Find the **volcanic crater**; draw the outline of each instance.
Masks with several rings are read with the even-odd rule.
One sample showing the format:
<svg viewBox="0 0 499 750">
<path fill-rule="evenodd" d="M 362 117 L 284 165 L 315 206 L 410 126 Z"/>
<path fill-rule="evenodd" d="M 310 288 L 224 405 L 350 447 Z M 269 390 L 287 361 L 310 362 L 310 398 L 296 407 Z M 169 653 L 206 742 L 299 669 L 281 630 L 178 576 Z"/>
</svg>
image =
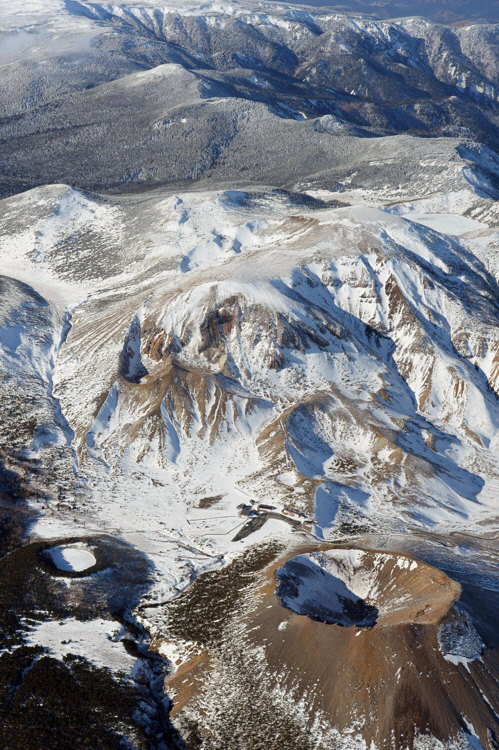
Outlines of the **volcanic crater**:
<svg viewBox="0 0 499 750">
<path fill-rule="evenodd" d="M 393 625 L 408 623 L 434 623 L 441 619 L 460 595 L 460 586 L 442 572 L 422 562 L 408 557 L 378 552 L 370 552 L 357 549 L 331 549 L 301 554 L 286 561 L 276 572 L 277 585 L 276 593 L 284 607 L 299 615 L 305 615 L 316 621 L 343 626 L 367 627 Z"/>
</svg>

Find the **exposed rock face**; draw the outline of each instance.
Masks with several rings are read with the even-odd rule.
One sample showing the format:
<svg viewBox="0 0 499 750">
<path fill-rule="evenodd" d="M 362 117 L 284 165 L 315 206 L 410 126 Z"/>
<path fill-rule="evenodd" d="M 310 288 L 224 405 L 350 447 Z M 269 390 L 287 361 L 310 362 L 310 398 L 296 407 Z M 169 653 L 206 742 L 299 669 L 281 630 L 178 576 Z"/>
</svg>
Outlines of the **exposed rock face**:
<svg viewBox="0 0 499 750">
<path fill-rule="evenodd" d="M 142 362 L 140 350 L 141 344 L 141 330 L 139 317 L 135 315 L 125 340 L 121 356 L 120 376 L 129 383 L 140 383 L 141 379 L 149 373 Z"/>
<path fill-rule="evenodd" d="M 446 622 L 441 625 L 438 632 L 438 639 L 440 647 L 445 656 L 451 661 L 457 660 L 472 661 L 481 657 L 484 648 L 484 644 L 479 635 L 469 615 L 465 612 L 456 611 L 454 617 L 450 622 Z"/>
</svg>

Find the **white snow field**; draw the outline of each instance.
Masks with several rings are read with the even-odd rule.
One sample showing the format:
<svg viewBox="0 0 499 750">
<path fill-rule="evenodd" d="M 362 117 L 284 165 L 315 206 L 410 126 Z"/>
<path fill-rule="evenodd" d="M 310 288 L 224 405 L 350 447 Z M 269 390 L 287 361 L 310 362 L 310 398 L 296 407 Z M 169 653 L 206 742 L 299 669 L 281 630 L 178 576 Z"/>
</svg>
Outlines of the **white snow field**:
<svg viewBox="0 0 499 750">
<path fill-rule="evenodd" d="M 414 213 L 407 216 L 410 220 L 445 234 L 452 236 L 456 236 L 489 228 L 480 222 L 470 218 L 449 214 L 420 214 Z"/>
<path fill-rule="evenodd" d="M 81 572 L 96 565 L 96 559 L 90 550 L 69 546 L 57 546 L 48 550 L 53 562 L 60 571 Z"/>
<path fill-rule="evenodd" d="M 127 653 L 120 639 L 123 634 L 123 628 L 118 622 L 101 619 L 96 619 L 85 621 L 80 621 L 73 618 L 69 618 L 61 621 L 55 620 L 46 620 L 31 628 L 27 638 L 29 644 L 43 646 L 49 654 L 57 658 L 61 658 L 68 654 L 72 654 L 83 657 L 98 667 L 105 667 L 115 672 L 130 673 L 134 666 L 136 660 Z"/>
</svg>

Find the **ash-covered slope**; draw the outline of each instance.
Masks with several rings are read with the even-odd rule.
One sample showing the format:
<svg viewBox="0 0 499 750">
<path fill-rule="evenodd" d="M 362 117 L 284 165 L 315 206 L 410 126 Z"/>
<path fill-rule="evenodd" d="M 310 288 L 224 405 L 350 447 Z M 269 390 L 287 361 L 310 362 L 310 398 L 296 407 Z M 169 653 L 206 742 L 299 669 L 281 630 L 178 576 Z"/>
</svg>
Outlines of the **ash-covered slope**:
<svg viewBox="0 0 499 750">
<path fill-rule="evenodd" d="M 152 616 L 160 634 L 190 637 L 202 654 L 186 663 L 167 684 L 177 692 L 175 723 L 182 727 L 188 743 L 196 737 L 205 747 L 272 747 L 321 748 L 411 747 L 422 748 L 495 748 L 497 730 L 497 650 L 486 647 L 460 598 L 461 587 L 441 571 L 413 557 L 350 547 L 300 547 L 273 564 L 260 578 L 256 593 L 218 628 L 196 628 L 196 623 L 208 621 L 214 581 L 202 576 L 184 596 L 167 604 L 159 613 Z M 482 603 L 497 596 L 483 593 Z M 490 608 L 484 607 L 484 619 L 490 615 Z M 221 599 L 214 611 L 220 613 Z"/>
<path fill-rule="evenodd" d="M 460 587 L 440 571 L 412 558 L 356 549 L 333 549 L 299 556 L 287 561 L 276 573 L 279 583 L 277 592 L 284 609 L 268 598 L 248 625 L 251 642 L 263 641 L 274 628 L 280 635 L 266 640 L 265 655 L 269 665 L 286 664 L 283 670 L 290 685 L 296 680 L 306 684 L 317 711 L 332 717 L 331 725 L 338 729 L 356 725 L 358 735 L 351 738 L 357 746 L 364 745 L 407 747 L 429 734 L 444 742 L 451 737 L 466 744 L 466 738 L 492 746 L 499 727 L 495 713 L 497 664 L 494 654 L 486 650 L 477 632 L 459 603 Z M 320 616 L 320 605 L 326 609 L 331 602 L 328 592 L 333 587 L 344 591 L 342 618 L 335 622 Z M 319 609 L 313 618 L 307 611 L 308 595 Z M 293 590 L 298 582 L 299 596 L 293 599 Z"/>
</svg>

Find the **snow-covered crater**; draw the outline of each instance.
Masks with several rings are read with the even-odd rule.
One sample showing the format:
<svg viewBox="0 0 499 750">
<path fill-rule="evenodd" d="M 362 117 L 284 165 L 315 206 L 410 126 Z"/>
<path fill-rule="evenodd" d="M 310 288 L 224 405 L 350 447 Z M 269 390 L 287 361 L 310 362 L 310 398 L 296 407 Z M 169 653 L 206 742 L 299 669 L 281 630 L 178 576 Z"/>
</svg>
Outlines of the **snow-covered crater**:
<svg viewBox="0 0 499 750">
<path fill-rule="evenodd" d="M 309 555 L 300 555 L 290 560 L 277 572 L 278 586 L 276 592 L 284 606 L 298 614 L 307 615 L 312 619 L 331 624 L 346 626 L 372 626 L 377 622 L 378 612 L 376 607 L 369 604 L 357 593 L 361 587 L 352 584 L 339 566 L 330 565 L 330 561 L 317 556 L 317 552 Z"/>
<path fill-rule="evenodd" d="M 57 546 L 48 550 L 51 560 L 58 569 L 65 572 L 82 572 L 91 568 L 96 565 L 97 561 L 93 553 L 88 549 L 72 546 Z"/>
</svg>

